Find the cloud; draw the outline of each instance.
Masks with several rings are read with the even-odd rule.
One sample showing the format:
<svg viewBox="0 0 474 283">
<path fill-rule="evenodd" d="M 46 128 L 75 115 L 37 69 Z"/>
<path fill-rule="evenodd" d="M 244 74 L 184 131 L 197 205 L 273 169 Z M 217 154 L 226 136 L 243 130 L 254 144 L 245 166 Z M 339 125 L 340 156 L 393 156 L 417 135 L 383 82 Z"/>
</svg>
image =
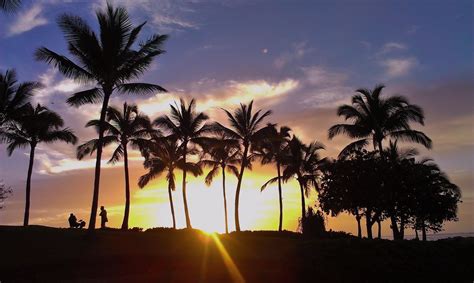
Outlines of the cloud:
<svg viewBox="0 0 474 283">
<path fill-rule="evenodd" d="M 302 67 L 303 77 L 303 82 L 304 84 L 300 100 L 305 108 L 311 108 L 332 107 L 339 104 L 347 98 L 347 94 L 352 92 L 352 87 L 347 85 L 348 75 L 344 73 L 330 70 L 328 68 L 321 66 Z"/>
<path fill-rule="evenodd" d="M 161 0 L 112 0 L 111 3 L 125 7 L 131 16 L 141 21 L 144 20 L 148 20 L 151 25 L 161 33 L 167 33 L 198 28 L 198 24 L 188 19 L 190 14 L 191 14 L 195 11 L 189 7 L 190 5 L 195 4 L 196 1 L 183 1 Z M 93 10 L 105 8 L 107 2 L 102 0 L 98 0 L 92 4 Z"/>
<path fill-rule="evenodd" d="M 407 58 L 398 58 L 386 59 L 380 62 L 380 63 L 384 68 L 385 66 L 385 75 L 389 78 L 395 78 L 400 77 L 406 75 L 412 71 L 412 69 L 418 66 L 418 60 L 414 57 L 409 57 Z"/>
<path fill-rule="evenodd" d="M 43 6 L 40 4 L 36 4 L 29 9 L 25 11 L 19 13 L 17 19 L 10 25 L 8 29 L 7 36 L 12 36 L 20 34 L 31 30 L 37 27 L 47 24 L 48 20 L 42 15 L 43 10 Z"/>
<path fill-rule="evenodd" d="M 218 82 L 213 79 L 206 78 L 191 84 L 186 90 L 182 89 L 174 91 L 168 94 L 159 95 L 140 102 L 140 109 L 148 115 L 156 115 L 161 112 L 167 112 L 170 104 L 182 97 L 193 97 L 198 100 L 197 107 L 199 111 L 214 111 L 220 108 L 234 107 L 240 103 L 247 103 L 252 100 L 264 102 L 267 106 L 275 103 L 284 96 L 290 93 L 299 87 L 299 81 L 292 79 L 287 79 L 276 82 L 270 82 L 265 80 L 237 81 L 231 80 L 223 82 Z"/>
<path fill-rule="evenodd" d="M 420 26 L 416 25 L 412 25 L 412 27 L 411 25 L 407 31 L 407 34 L 413 35 L 413 34 L 417 33 L 420 28 Z"/>
<path fill-rule="evenodd" d="M 391 52 L 399 50 L 406 50 L 407 48 L 408 47 L 404 44 L 396 42 L 389 42 L 385 44 L 384 44 L 381 49 L 377 52 L 376 56 L 379 56 L 390 53 Z"/>
<path fill-rule="evenodd" d="M 302 42 L 298 42 L 293 44 L 292 46 L 292 50 L 289 52 L 285 52 L 275 59 L 273 63 L 276 68 L 281 69 L 291 62 L 300 59 L 305 56 L 305 55 L 311 51 L 311 49 L 307 47 L 307 43 L 304 41 Z"/>
<path fill-rule="evenodd" d="M 49 102 L 52 102 L 55 96 L 59 95 L 62 97 L 68 96 L 81 89 L 88 87 L 80 84 L 71 79 L 65 78 L 59 78 L 57 70 L 53 68 L 49 68 L 44 74 L 39 75 L 38 80 L 44 86 L 37 93 L 34 97 L 35 103 L 45 104 Z"/>
</svg>

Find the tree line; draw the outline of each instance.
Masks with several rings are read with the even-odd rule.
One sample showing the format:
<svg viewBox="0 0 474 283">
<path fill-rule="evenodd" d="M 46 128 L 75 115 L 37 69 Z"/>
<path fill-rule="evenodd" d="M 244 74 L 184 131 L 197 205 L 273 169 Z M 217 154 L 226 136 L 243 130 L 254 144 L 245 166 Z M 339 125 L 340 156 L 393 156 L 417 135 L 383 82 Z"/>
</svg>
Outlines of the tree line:
<svg viewBox="0 0 474 283">
<path fill-rule="evenodd" d="M 243 104 L 232 110 L 223 109 L 228 123 L 212 122 L 206 113 L 196 111 L 196 101 L 192 99 L 171 105 L 169 114 L 152 119 L 140 112 L 137 105 L 125 103 L 121 106 L 109 106 L 110 97 L 118 95 L 165 93 L 166 89 L 159 85 L 137 81 L 155 59 L 166 51 L 162 48 L 168 35 L 154 34 L 141 43 L 137 41 L 145 22 L 135 26 L 131 23 L 126 9 L 108 4 L 105 9 L 96 12 L 99 29 L 97 34 L 83 18 L 69 14 L 60 15 L 58 24 L 65 37 L 70 57 L 57 53 L 46 47 L 37 48 L 35 58 L 52 66 L 66 77 L 93 87 L 73 94 L 66 101 L 72 107 L 101 103 L 100 119 L 90 120 L 85 126 L 96 129 L 97 137 L 77 147 L 77 159 L 95 154 L 96 161 L 89 229 L 95 229 L 99 199 L 102 155 L 104 147 L 115 146 L 109 162 L 113 164 L 123 159 L 125 184 L 125 209 L 121 229 L 128 229 L 130 205 L 130 182 L 128 166 L 128 150 L 138 150 L 142 155 L 147 173 L 139 178 L 138 184 L 142 189 L 153 179 L 163 175 L 167 181 L 171 214 L 174 228 L 176 224 L 172 193 L 176 188 L 176 170 L 182 171 L 182 195 L 187 228 L 193 228 L 187 202 L 186 185 L 187 173 L 200 177 L 208 167 L 205 183 L 209 185 L 221 173 L 225 230 L 229 232 L 226 190 L 226 172 L 237 178 L 234 218 L 236 231 L 240 231 L 239 212 L 240 193 L 245 171 L 250 170 L 255 162 L 274 165 L 275 176 L 261 186 L 261 190 L 274 183 L 278 184 L 279 202 L 279 231 L 282 231 L 283 210 L 282 185 L 292 179 L 297 181 L 301 195 L 301 221 L 307 216 L 306 196 L 314 189 L 318 194 L 318 207 L 324 212 L 335 215 L 345 212 L 355 215 L 361 237 L 361 217 L 366 217 L 368 238 L 372 237 L 372 226 L 377 223 L 380 231 L 381 220 L 390 219 L 395 240 L 403 238 L 405 226 L 416 229 L 439 231 L 444 220 L 456 220 L 457 204 L 460 200 L 460 191 L 432 161 L 416 159 L 414 149 L 407 153 L 398 149 L 397 141 L 412 142 L 431 148 L 433 141 L 422 132 L 412 129 L 410 123 L 424 124 L 424 111 L 401 96 L 382 97 L 383 86 L 377 86 L 373 90 L 361 89 L 353 96 L 351 105 L 339 106 L 337 113 L 349 123 L 333 125 L 328 132 L 330 138 L 343 134 L 355 140 L 344 148 L 337 159 L 322 158 L 319 153 L 325 147 L 319 142 L 304 143 L 286 126 L 279 126 L 268 121 L 271 111 L 255 110 L 252 102 Z M 14 69 L 0 73 L 0 141 L 8 144 L 7 151 L 10 156 L 16 149 L 29 147 L 30 151 L 26 187 L 24 225 L 28 225 L 32 171 L 36 146 L 40 143 L 63 142 L 77 144 L 77 138 L 71 129 L 65 127 L 62 118 L 55 112 L 41 105 L 32 105 L 29 100 L 41 86 L 38 82 L 19 82 Z M 388 140 L 390 144 L 385 148 L 383 142 Z"/>
</svg>

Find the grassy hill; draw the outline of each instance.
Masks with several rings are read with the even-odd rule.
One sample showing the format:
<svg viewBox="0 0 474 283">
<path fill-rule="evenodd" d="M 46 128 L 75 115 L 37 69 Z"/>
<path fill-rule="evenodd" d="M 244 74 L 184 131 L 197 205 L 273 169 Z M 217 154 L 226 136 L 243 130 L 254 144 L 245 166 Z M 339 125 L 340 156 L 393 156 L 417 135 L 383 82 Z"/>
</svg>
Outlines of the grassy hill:
<svg viewBox="0 0 474 283">
<path fill-rule="evenodd" d="M 298 234 L 290 232 L 245 232 L 238 234 L 211 236 L 197 230 L 152 229 L 144 232 L 111 230 L 99 231 L 92 235 L 85 230 L 75 230 L 33 226 L 27 228 L 0 226 L 1 257 L 0 262 L 0 282 L 55 282 L 59 281 L 78 282 L 227 282 L 244 279 L 248 282 L 378 282 L 471 282 L 474 278 L 474 238 L 455 238 L 432 242 L 373 240 L 362 240 L 354 238 L 320 239 L 305 239 Z"/>
</svg>

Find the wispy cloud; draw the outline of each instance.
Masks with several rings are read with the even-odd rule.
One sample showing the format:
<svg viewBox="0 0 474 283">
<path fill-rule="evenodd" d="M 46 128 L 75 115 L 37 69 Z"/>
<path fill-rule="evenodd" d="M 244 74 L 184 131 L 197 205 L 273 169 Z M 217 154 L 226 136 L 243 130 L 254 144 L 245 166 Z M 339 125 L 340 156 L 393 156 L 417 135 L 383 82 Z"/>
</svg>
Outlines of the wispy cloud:
<svg viewBox="0 0 474 283">
<path fill-rule="evenodd" d="M 302 68 L 303 74 L 303 81 L 304 85 L 303 87 L 302 103 L 306 108 L 310 108 L 333 107 L 341 103 L 347 98 L 347 94 L 352 92 L 352 87 L 348 86 L 347 83 L 348 75 L 344 73 L 330 70 L 323 66 L 311 66 Z"/>
<path fill-rule="evenodd" d="M 384 44 L 377 54 L 375 55 L 379 56 L 390 53 L 391 52 L 399 50 L 406 50 L 407 48 L 407 46 L 405 44 L 396 42 L 389 42 L 385 44 Z"/>
<path fill-rule="evenodd" d="M 43 10 L 43 6 L 40 4 L 35 4 L 27 10 L 19 13 L 17 18 L 9 27 L 7 32 L 7 36 L 12 36 L 20 34 L 31 30 L 37 27 L 48 24 L 47 18 L 42 14 Z"/>
<path fill-rule="evenodd" d="M 194 4 L 198 1 L 182 1 L 160 0 L 112 0 L 108 2 L 125 7 L 132 16 L 140 20 L 149 20 L 149 23 L 159 30 L 160 33 L 167 33 L 185 30 L 188 29 L 196 29 L 199 25 L 189 19 L 189 15 L 194 11 L 189 6 L 190 4 Z M 104 8 L 107 2 L 102 0 L 98 0 L 92 4 L 93 9 Z"/>
<path fill-rule="evenodd" d="M 389 78 L 395 78 L 400 77 L 406 75 L 412 71 L 417 65 L 418 67 L 418 60 L 414 57 L 410 57 L 406 58 L 396 58 L 386 59 L 380 62 L 380 63 L 385 69 L 385 75 Z"/>
<path fill-rule="evenodd" d="M 307 47 L 307 43 L 305 41 L 301 42 L 293 43 L 291 51 L 283 53 L 274 60 L 274 66 L 279 69 L 281 69 L 291 62 L 302 58 L 311 51 L 311 48 Z"/>
</svg>

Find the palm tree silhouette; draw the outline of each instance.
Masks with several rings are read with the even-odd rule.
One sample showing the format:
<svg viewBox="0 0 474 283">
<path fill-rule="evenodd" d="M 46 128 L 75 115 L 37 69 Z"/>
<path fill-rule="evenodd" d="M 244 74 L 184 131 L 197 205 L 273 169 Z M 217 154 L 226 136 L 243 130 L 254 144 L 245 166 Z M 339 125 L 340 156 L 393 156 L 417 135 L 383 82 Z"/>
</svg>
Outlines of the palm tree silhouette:
<svg viewBox="0 0 474 283">
<path fill-rule="evenodd" d="M 284 167 L 282 179 L 286 181 L 292 178 L 296 178 L 300 187 L 301 197 L 301 219 L 304 220 L 306 216 L 306 211 L 305 196 L 308 196 L 311 188 L 318 188 L 318 179 L 322 172 L 322 167 L 326 160 L 325 158 L 321 159 L 319 155 L 318 151 L 325 148 L 320 142 L 313 142 L 308 145 L 303 144 L 296 136 L 294 136 L 288 143 L 288 154 L 283 163 Z"/>
<path fill-rule="evenodd" d="M 5 73 L 0 72 L 0 134 L 7 123 L 22 115 L 24 109 L 34 92 L 41 87 L 40 83 L 31 81 L 20 83 L 18 81 L 15 69 L 5 70 Z"/>
<path fill-rule="evenodd" d="M 381 93 L 384 86 L 380 85 L 371 90 L 365 89 L 357 89 L 358 94 L 352 97 L 352 105 L 343 105 L 339 107 L 337 112 L 338 116 L 342 116 L 353 123 L 347 124 L 337 124 L 331 127 L 328 132 L 330 140 L 338 134 L 345 134 L 351 138 L 359 139 L 347 145 L 341 152 L 341 156 L 352 150 L 361 148 L 369 144 L 371 139 L 374 148 L 383 154 L 383 147 L 382 143 L 384 139 L 391 138 L 415 142 L 421 144 L 427 148 L 431 148 L 432 144 L 431 139 L 421 132 L 411 129 L 409 123 L 414 122 L 424 125 L 424 116 L 423 111 L 419 106 L 411 104 L 405 97 L 399 96 L 392 96 L 388 98 L 381 98 Z"/>
<path fill-rule="evenodd" d="M 153 35 L 139 46 L 137 50 L 132 49 L 145 23 L 133 27 L 126 9 L 122 7 L 115 8 L 108 3 L 105 11 L 98 10 L 96 14 L 99 25 L 100 36 L 98 37 L 85 20 L 77 16 L 66 14 L 59 17 L 58 23 L 65 36 L 69 51 L 76 60 L 75 62 L 63 55 L 56 53 L 45 47 L 40 47 L 35 54 L 37 60 L 43 61 L 53 66 L 65 76 L 88 85 L 95 84 L 93 88 L 75 93 L 66 101 L 71 105 L 77 107 L 90 103 L 102 103 L 100 118 L 96 160 L 93 196 L 89 229 L 94 229 L 95 227 L 98 204 L 100 177 L 100 170 L 104 130 L 106 112 L 110 98 L 114 92 L 118 92 L 130 94 L 137 93 L 146 93 L 165 92 L 166 90 L 158 85 L 145 83 L 129 82 L 139 78 L 150 65 L 155 57 L 163 53 L 162 46 L 168 35 Z"/>
<path fill-rule="evenodd" d="M 180 105 L 170 105 L 171 109 L 171 113 L 170 116 L 166 115 L 159 117 L 154 121 L 154 125 L 168 132 L 180 142 L 180 147 L 183 160 L 182 159 L 183 164 L 188 164 L 187 157 L 191 152 L 189 147 L 201 144 L 206 139 L 204 135 L 210 132 L 210 127 L 204 123 L 209 119 L 206 114 L 201 112 L 197 113 L 195 109 L 197 107 L 194 99 L 191 100 L 187 106 L 186 103 L 183 99 L 180 99 Z M 192 228 L 187 202 L 186 185 L 186 177 L 187 171 L 186 166 L 183 169 L 182 190 L 186 222 L 186 228 Z"/>
<path fill-rule="evenodd" d="M 214 130 L 224 134 L 232 139 L 238 140 L 243 150 L 237 184 L 235 200 L 235 219 L 236 231 L 240 233 L 239 210 L 239 197 L 245 168 L 250 166 L 253 157 L 249 154 L 257 147 L 258 142 L 262 140 L 266 135 L 268 131 L 268 126 L 260 127 L 265 117 L 271 114 L 270 110 L 263 113 L 259 110 L 252 114 L 253 100 L 248 105 L 240 104 L 240 107 L 238 108 L 232 113 L 227 110 L 223 109 L 226 114 L 230 124 L 230 128 L 224 126 L 216 121 L 214 126 Z"/>
<path fill-rule="evenodd" d="M 103 147 L 113 143 L 119 144 L 115 149 L 109 162 L 113 164 L 123 158 L 124 162 L 125 188 L 125 207 L 124 216 L 121 229 L 128 229 L 130 205 L 130 187 L 128 163 L 128 145 L 135 149 L 139 149 L 152 135 L 159 134 L 158 131 L 152 128 L 150 120 L 146 115 L 139 113 L 137 105 L 130 105 L 124 102 L 122 111 L 112 106 L 108 107 L 104 127 Z M 98 139 L 93 139 L 77 147 L 77 157 L 80 161 L 86 155 L 91 154 L 97 150 L 98 146 Z M 93 126 L 99 129 L 99 120 L 90 120 L 85 127 Z"/>
<path fill-rule="evenodd" d="M 148 169 L 148 172 L 139 178 L 138 184 L 140 188 L 144 187 L 153 179 L 157 177 L 162 173 L 166 173 L 166 179 L 168 182 L 168 193 L 173 223 L 173 229 L 176 229 L 176 222 L 173 202 L 172 191 L 174 191 L 176 187 L 175 182 L 175 176 L 174 169 L 180 169 L 184 171 L 184 164 L 180 147 L 178 147 L 177 141 L 175 136 L 163 138 L 155 137 L 148 142 L 142 149 L 142 153 L 145 158 L 144 165 L 145 169 Z M 199 170 L 197 166 L 192 168 L 186 168 L 189 170 Z"/>
<path fill-rule="evenodd" d="M 21 4 L 21 0 L 0 0 L 0 10 L 7 12 L 12 12 L 18 9 Z"/>
<path fill-rule="evenodd" d="M 241 153 L 238 145 L 238 141 L 226 138 L 225 136 L 221 136 L 221 137 L 211 141 L 209 145 L 205 147 L 205 152 L 203 157 L 200 162 L 202 165 L 210 167 L 211 169 L 208 173 L 205 179 L 205 183 L 209 186 L 221 170 L 222 174 L 222 184 L 224 207 L 225 229 L 226 233 L 229 233 L 228 224 L 227 197 L 226 199 L 226 170 L 234 175 L 238 178 L 238 169 L 236 165 L 239 163 Z"/>
<path fill-rule="evenodd" d="M 262 159 L 262 164 L 267 164 L 275 162 L 277 171 L 277 176 L 271 179 L 264 184 L 261 188 L 263 191 L 270 183 L 278 182 L 279 202 L 279 226 L 278 230 L 282 232 L 283 212 L 282 187 L 281 182 L 282 181 L 281 168 L 282 164 L 284 163 L 287 156 L 287 149 L 288 143 L 290 139 L 290 134 L 291 128 L 283 126 L 279 130 L 273 125 L 269 125 L 268 136 L 264 139 L 259 151 Z"/>
<path fill-rule="evenodd" d="M 23 114 L 18 118 L 16 123 L 9 125 L 5 135 L 9 144 L 7 150 L 9 157 L 15 149 L 20 148 L 30 147 L 29 164 L 26 183 L 26 197 L 24 219 L 23 225 L 27 226 L 29 223 L 30 198 L 31 192 L 31 178 L 33 167 L 36 146 L 40 143 L 53 143 L 59 141 L 75 144 L 77 139 L 73 132 L 67 128 L 62 128 L 64 124 L 63 120 L 58 114 L 39 104 L 35 108 L 29 103 L 22 108 Z"/>
</svg>

